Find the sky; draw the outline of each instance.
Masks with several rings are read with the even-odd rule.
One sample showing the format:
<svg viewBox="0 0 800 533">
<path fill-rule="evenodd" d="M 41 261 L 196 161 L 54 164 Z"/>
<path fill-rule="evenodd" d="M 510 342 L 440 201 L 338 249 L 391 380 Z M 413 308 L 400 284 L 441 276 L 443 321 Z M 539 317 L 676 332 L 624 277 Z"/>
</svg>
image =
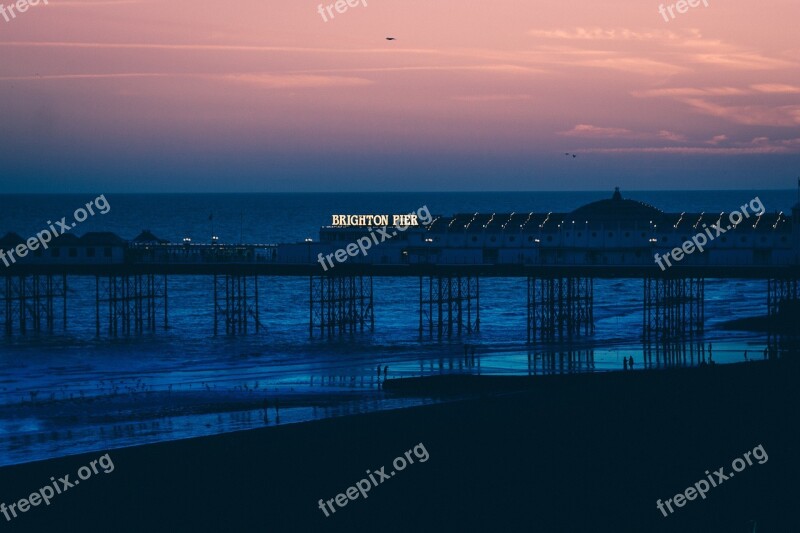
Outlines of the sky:
<svg viewBox="0 0 800 533">
<path fill-rule="evenodd" d="M 44 0 L 7 21 L 0 14 L 0 192 L 233 192 L 610 190 L 616 185 L 628 190 L 793 188 L 800 171 L 800 3 L 796 0 L 706 0 L 680 14 L 674 4 L 650 0 L 360 0 L 342 14 L 313 0 L 161 0 Z"/>
</svg>

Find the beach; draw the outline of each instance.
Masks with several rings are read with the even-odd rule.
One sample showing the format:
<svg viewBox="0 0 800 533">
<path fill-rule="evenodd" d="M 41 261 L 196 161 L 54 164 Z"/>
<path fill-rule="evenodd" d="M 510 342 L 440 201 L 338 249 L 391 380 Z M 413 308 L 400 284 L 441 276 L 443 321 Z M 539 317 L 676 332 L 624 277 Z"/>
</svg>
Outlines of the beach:
<svg viewBox="0 0 800 533">
<path fill-rule="evenodd" d="M 387 394 L 425 393 L 447 396 L 460 379 L 459 391 L 479 392 L 478 398 L 226 434 L 111 450 L 115 471 L 89 480 L 46 507 L 33 508 L 7 525 L 17 531 L 39 531 L 68 524 L 71 529 L 85 531 L 173 530 L 178 531 L 444 531 L 749 531 L 748 520 L 759 521 L 759 531 L 791 531 L 797 471 L 795 418 L 797 362 L 788 359 L 694 368 L 536 377 L 431 377 L 408 382 L 388 380 Z M 760 444 L 770 460 L 752 466 L 709 493 L 706 499 L 693 501 L 664 518 L 655 501 L 668 499 L 713 471 Z M 97 454 L 86 454 L 8 467 L 2 470 L 3 501 L 26 496 L 53 476 L 74 472 Z M 430 453 L 427 462 L 416 463 L 372 489 L 367 498 L 354 501 L 327 517 L 318 507 L 318 500 L 331 498 L 419 443 Z"/>
</svg>

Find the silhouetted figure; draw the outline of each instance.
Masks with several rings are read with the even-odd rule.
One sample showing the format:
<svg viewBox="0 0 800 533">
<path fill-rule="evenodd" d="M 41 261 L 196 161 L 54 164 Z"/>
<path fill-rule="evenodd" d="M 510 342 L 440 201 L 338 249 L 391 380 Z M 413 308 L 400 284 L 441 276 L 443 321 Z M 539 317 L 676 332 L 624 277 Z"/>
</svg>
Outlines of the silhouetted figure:
<svg viewBox="0 0 800 533">
<path fill-rule="evenodd" d="M 748 352 L 746 349 L 744 352 L 744 360 L 747 361 L 748 361 Z"/>
<path fill-rule="evenodd" d="M 631 355 L 629 362 L 629 366 L 631 370 L 633 370 L 634 364 L 634 359 Z"/>
<path fill-rule="evenodd" d="M 383 371 L 384 375 L 384 379 L 386 379 L 388 375 L 388 365 L 386 366 L 384 366 L 384 370 Z"/>
<path fill-rule="evenodd" d="M 623 368 L 626 372 L 628 369 L 628 361 L 627 357 L 623 357 Z"/>
</svg>

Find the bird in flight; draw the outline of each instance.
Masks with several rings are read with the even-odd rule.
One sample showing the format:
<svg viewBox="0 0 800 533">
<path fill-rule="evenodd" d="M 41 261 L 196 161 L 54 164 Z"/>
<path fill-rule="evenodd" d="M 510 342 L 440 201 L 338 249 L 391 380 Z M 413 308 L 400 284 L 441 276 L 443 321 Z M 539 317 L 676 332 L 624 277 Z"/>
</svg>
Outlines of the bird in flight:
<svg viewBox="0 0 800 533">
<path fill-rule="evenodd" d="M 386 37 L 386 40 L 391 41 L 396 40 L 396 38 L 392 37 Z"/>
<path fill-rule="evenodd" d="M 573 158 L 575 158 L 578 156 L 575 154 L 565 153 L 565 156 L 568 157 L 569 157 L 571 154 Z"/>
</svg>

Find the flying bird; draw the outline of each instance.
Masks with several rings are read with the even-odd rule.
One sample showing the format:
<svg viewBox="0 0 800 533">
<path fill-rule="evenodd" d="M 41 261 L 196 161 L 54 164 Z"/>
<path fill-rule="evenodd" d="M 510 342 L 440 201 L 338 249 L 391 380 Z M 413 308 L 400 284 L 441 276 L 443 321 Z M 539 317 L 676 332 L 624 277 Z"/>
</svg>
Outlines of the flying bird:
<svg viewBox="0 0 800 533">
<path fill-rule="evenodd" d="M 392 37 L 386 37 L 386 40 L 391 41 L 396 40 L 396 38 Z"/>
</svg>

